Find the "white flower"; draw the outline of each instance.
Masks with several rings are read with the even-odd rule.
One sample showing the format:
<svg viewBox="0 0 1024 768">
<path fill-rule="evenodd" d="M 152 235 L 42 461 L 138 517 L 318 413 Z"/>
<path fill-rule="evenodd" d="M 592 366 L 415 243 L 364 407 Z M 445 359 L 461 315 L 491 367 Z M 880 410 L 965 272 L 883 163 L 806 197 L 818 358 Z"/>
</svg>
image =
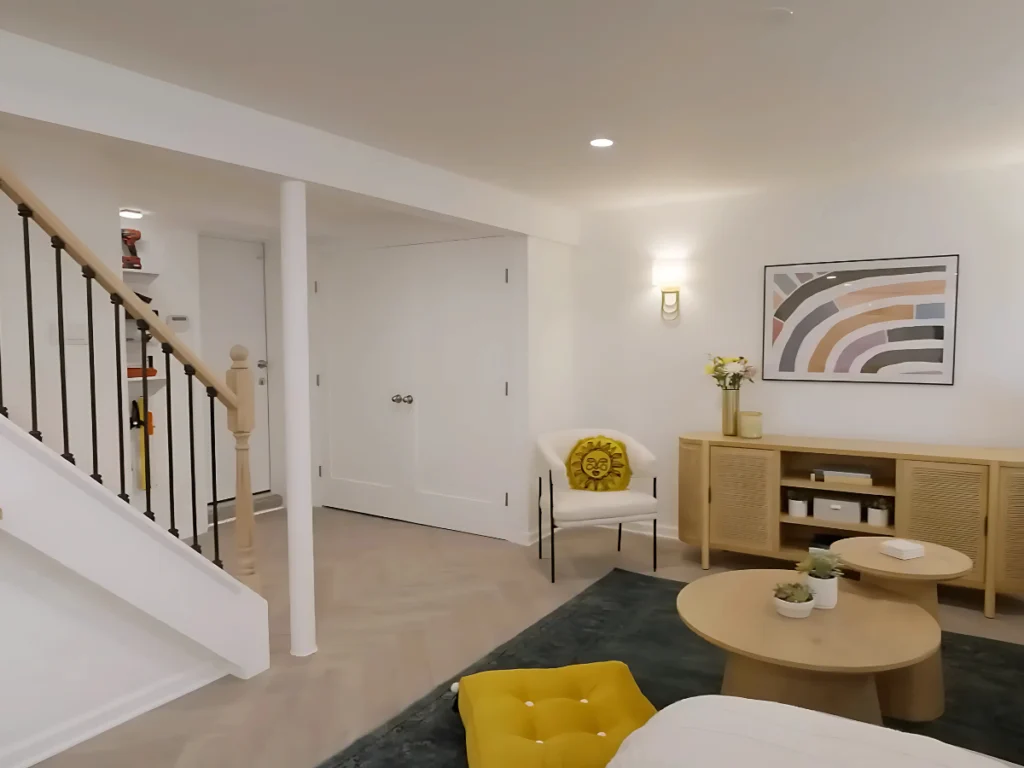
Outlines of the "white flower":
<svg viewBox="0 0 1024 768">
<path fill-rule="evenodd" d="M 723 369 L 726 373 L 734 375 L 743 375 L 746 371 L 746 365 L 741 362 L 737 361 L 728 363 L 723 366 Z"/>
</svg>

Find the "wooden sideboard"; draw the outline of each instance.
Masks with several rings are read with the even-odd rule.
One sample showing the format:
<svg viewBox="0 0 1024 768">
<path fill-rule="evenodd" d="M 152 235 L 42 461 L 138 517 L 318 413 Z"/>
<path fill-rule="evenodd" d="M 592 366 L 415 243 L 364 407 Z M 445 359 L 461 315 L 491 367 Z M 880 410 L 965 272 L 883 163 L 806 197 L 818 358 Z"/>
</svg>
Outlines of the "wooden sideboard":
<svg viewBox="0 0 1024 768">
<path fill-rule="evenodd" d="M 998 449 L 826 438 L 768 436 L 754 440 L 711 433 L 684 434 L 679 440 L 679 539 L 701 548 L 702 567 L 709 568 L 711 549 L 795 560 L 803 559 L 815 534 L 850 535 L 889 535 L 939 543 L 969 555 L 975 565 L 973 571 L 952 583 L 985 591 L 985 616 L 994 617 L 997 593 L 1024 593 L 1024 449 Z M 890 497 L 894 503 L 889 527 L 789 517 L 784 496 L 790 488 L 855 500 L 864 497 Z M 810 480 L 811 470 L 825 466 L 839 466 L 871 472 L 873 486 Z"/>
</svg>

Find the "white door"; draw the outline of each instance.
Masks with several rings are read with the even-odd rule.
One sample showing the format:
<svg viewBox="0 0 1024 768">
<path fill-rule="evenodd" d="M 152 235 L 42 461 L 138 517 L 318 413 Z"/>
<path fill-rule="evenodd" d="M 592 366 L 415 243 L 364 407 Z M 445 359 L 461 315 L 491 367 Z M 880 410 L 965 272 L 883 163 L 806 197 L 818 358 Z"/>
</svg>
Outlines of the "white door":
<svg viewBox="0 0 1024 768">
<path fill-rule="evenodd" d="M 262 243 L 231 240 L 204 236 L 199 239 L 200 317 L 203 359 L 218 372 L 226 372 L 230 365 L 230 348 L 238 343 L 247 348 L 255 383 L 255 428 L 250 440 L 250 464 L 253 493 L 270 490 L 270 446 L 268 401 L 269 367 L 261 368 L 260 364 L 266 365 L 267 353 L 265 308 L 264 249 Z M 226 424 L 226 409 L 218 406 L 215 411 L 218 425 L 216 436 L 217 480 L 218 501 L 235 497 L 235 465 L 234 438 Z M 208 423 L 208 402 L 200 406 L 207 415 L 202 423 Z"/>
<path fill-rule="evenodd" d="M 501 536 L 508 487 L 507 456 L 513 438 L 505 384 L 511 364 L 510 334 L 511 294 L 504 279 L 509 244 L 501 237 L 384 249 L 326 262 L 318 303 L 326 345 L 325 416 L 327 428 L 322 493 L 329 506 L 490 536 Z"/>
</svg>

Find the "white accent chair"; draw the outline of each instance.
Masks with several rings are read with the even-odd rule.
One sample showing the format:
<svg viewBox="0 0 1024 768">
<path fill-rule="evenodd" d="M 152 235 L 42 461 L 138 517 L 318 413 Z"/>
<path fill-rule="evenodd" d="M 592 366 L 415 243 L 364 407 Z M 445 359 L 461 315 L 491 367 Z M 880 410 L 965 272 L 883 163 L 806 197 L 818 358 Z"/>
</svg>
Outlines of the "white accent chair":
<svg viewBox="0 0 1024 768">
<path fill-rule="evenodd" d="M 652 559 L 655 572 L 657 567 L 657 485 L 655 456 L 634 438 L 614 430 L 600 429 L 574 429 L 545 433 L 538 437 L 538 448 L 548 468 L 547 477 L 547 497 L 550 528 L 551 582 L 555 583 L 555 529 L 605 525 L 618 523 L 618 550 L 622 551 L 622 523 L 650 520 L 653 526 Z M 601 434 L 619 441 L 625 445 L 633 476 L 630 490 L 598 492 L 570 489 L 565 466 L 568 454 L 580 439 Z M 539 558 L 543 558 L 543 508 L 545 478 L 538 477 L 538 546 Z M 650 478 L 652 482 L 652 494 L 638 489 L 638 478 Z"/>
</svg>

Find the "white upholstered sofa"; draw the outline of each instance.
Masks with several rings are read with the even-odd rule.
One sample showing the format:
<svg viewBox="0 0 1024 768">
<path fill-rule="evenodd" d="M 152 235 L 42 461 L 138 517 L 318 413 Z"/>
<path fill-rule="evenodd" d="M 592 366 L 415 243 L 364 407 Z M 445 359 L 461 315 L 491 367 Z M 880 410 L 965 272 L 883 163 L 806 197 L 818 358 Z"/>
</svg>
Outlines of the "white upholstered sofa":
<svg viewBox="0 0 1024 768">
<path fill-rule="evenodd" d="M 1009 764 L 929 738 L 777 703 L 725 696 L 701 696 L 683 700 L 661 710 L 645 725 L 626 738 L 607 768 L 811 768 L 1004 768 Z"/>
</svg>

